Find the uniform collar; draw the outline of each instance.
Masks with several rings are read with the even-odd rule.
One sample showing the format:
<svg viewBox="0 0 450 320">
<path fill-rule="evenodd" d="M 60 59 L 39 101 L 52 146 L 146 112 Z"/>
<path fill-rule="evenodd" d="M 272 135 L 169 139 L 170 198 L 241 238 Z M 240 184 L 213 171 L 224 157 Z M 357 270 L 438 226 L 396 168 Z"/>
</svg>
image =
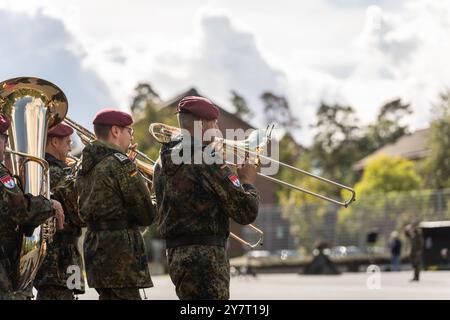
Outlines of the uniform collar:
<svg viewBox="0 0 450 320">
<path fill-rule="evenodd" d="M 107 141 L 101 140 L 97 140 L 93 142 L 95 143 L 93 144 L 99 144 L 97 145 L 105 147 L 111 149 L 112 149 L 118 152 L 123 153 L 118 146 L 114 144 Z"/>
<path fill-rule="evenodd" d="M 45 158 L 48 163 L 49 161 L 49 164 L 55 164 L 62 168 L 63 168 L 67 167 L 67 164 L 65 162 L 58 159 L 54 156 L 51 154 L 46 152 L 45 154 Z"/>
</svg>

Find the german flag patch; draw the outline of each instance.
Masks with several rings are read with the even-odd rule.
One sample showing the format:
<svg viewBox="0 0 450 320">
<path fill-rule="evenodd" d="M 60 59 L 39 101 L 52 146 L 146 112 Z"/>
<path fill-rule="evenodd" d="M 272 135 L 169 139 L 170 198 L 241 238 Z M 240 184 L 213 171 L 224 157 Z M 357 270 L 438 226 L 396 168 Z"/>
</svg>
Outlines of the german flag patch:
<svg viewBox="0 0 450 320">
<path fill-rule="evenodd" d="M 9 175 L 5 175 L 1 177 L 0 176 L 0 181 L 6 188 L 11 189 L 15 188 L 16 185 L 14 179 Z"/>
<path fill-rule="evenodd" d="M 138 174 L 138 170 L 134 169 L 130 172 L 130 176 L 133 177 L 137 175 Z"/>
<path fill-rule="evenodd" d="M 241 186 L 240 180 L 239 179 L 236 175 L 232 174 L 233 175 L 229 175 L 228 178 L 232 183 L 235 187 L 240 188 Z"/>
</svg>

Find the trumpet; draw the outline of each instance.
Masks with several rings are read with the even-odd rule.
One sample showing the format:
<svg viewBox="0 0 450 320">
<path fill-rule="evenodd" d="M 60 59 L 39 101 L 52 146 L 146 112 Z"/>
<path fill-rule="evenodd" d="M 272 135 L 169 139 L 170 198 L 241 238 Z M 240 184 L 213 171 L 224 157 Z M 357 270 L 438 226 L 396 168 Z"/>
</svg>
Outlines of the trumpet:
<svg viewBox="0 0 450 320">
<path fill-rule="evenodd" d="M 147 163 L 142 160 L 134 159 L 139 170 L 141 177 L 151 186 L 152 184 L 153 168 L 155 161 L 153 160 L 144 153 L 130 146 L 128 154 L 130 158 L 134 158 L 134 154 L 140 157 L 146 161 L 151 163 Z M 95 135 L 90 131 L 71 119 L 65 116 L 64 122 L 74 129 L 84 145 L 87 145 L 91 143 L 96 139 Z"/>
</svg>

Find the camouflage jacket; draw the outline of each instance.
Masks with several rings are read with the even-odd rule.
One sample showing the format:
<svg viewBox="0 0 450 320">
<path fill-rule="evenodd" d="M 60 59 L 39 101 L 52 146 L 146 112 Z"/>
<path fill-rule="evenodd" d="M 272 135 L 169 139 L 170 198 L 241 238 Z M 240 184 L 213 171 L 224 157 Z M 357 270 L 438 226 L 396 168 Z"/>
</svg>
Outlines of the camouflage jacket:
<svg viewBox="0 0 450 320">
<path fill-rule="evenodd" d="M 153 182 L 158 205 L 157 222 L 158 229 L 162 237 L 166 239 L 184 236 L 209 235 L 229 236 L 229 218 L 242 225 L 251 223 L 256 219 L 260 200 L 259 193 L 253 185 L 247 184 L 241 185 L 236 173 L 229 166 L 216 164 L 209 165 L 205 164 L 174 164 L 171 157 L 172 151 L 182 145 L 181 139 L 163 145 L 160 152 L 160 157 L 155 165 Z M 191 155 L 194 156 L 194 148 L 191 146 Z"/>
<path fill-rule="evenodd" d="M 36 288 L 43 286 L 53 286 L 66 287 L 67 278 L 73 273 L 67 271 L 69 266 L 78 266 L 80 271 L 80 281 L 81 287 L 73 291 L 76 293 L 84 293 L 83 263 L 76 239 L 81 236 L 81 228 L 85 225 L 79 216 L 77 200 L 77 193 L 75 189 L 75 179 L 73 169 L 64 162 L 57 159 L 50 154 L 46 154 L 46 159 L 50 166 L 50 182 L 52 197 L 57 200 L 62 204 L 65 215 L 64 230 L 58 230 L 53 241 L 49 246 L 45 259 L 37 275 L 34 283 Z"/>
<path fill-rule="evenodd" d="M 0 296 L 7 298 L 8 292 L 12 291 L 11 284 L 11 276 L 15 269 L 19 258 L 19 249 L 22 236 L 21 227 L 25 225 L 40 225 L 53 215 L 52 205 L 50 201 L 42 196 L 33 196 L 29 194 L 24 194 L 6 167 L 0 164 Z"/>
<path fill-rule="evenodd" d="M 153 286 L 149 272 L 144 242 L 139 230 L 135 228 L 131 229 L 96 231 L 90 230 L 89 224 L 94 223 L 114 221 L 124 221 L 137 226 L 148 226 L 152 223 L 155 216 L 155 210 L 147 186 L 139 174 L 136 166 L 126 155 L 117 150 L 114 145 L 99 141 L 96 141 L 83 150 L 81 168 L 78 173 L 76 185 L 79 195 L 79 205 L 81 217 L 88 225 L 84 243 L 84 255 L 87 274 L 87 280 L 90 287 L 101 288 L 139 287 L 143 288 Z"/>
</svg>

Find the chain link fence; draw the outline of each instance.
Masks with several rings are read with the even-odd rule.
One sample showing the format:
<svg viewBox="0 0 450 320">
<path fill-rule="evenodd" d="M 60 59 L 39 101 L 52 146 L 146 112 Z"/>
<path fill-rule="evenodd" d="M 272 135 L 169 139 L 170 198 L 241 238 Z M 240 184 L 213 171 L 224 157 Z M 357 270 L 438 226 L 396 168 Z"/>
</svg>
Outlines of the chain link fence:
<svg viewBox="0 0 450 320">
<path fill-rule="evenodd" d="M 261 206 L 258 217 L 254 224 L 264 231 L 264 244 L 260 249 L 267 250 L 274 253 L 283 250 L 300 250 L 309 255 L 319 241 L 326 241 L 330 247 L 343 246 L 353 246 L 360 250 L 365 252 L 369 249 L 381 251 L 386 250 L 389 242 L 391 232 L 395 230 L 404 238 L 404 227 L 413 222 L 450 220 L 450 190 L 420 190 L 408 192 L 399 192 L 361 197 L 348 208 L 343 208 L 326 203 L 304 204 L 300 206 L 293 206 L 267 205 Z M 256 241 L 256 236 L 252 229 L 244 227 L 241 232 L 246 240 Z M 375 236 L 377 240 L 372 243 L 368 242 L 370 235 Z"/>
</svg>

